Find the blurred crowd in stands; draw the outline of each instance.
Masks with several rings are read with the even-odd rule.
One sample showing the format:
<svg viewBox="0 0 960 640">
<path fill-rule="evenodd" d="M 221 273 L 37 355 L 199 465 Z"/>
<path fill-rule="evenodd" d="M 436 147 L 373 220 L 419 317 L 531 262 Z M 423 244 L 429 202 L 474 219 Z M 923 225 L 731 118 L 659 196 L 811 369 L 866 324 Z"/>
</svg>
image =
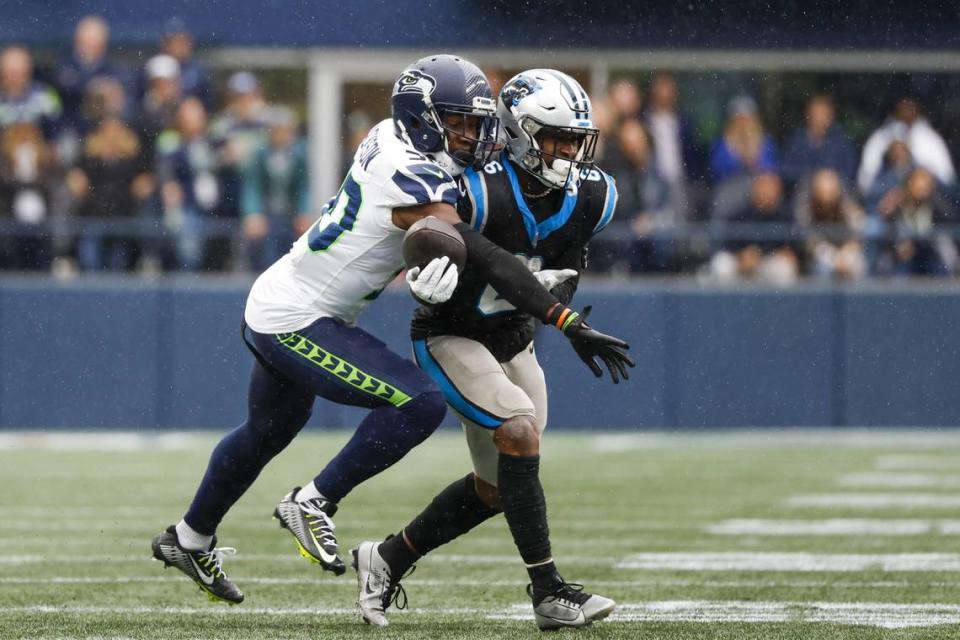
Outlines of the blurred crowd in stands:
<svg viewBox="0 0 960 640">
<path fill-rule="evenodd" d="M 695 273 L 721 281 L 752 279 L 785 285 L 804 275 L 852 281 L 869 275 L 950 275 L 958 270 L 957 242 L 950 232 L 957 204 L 956 175 L 946 142 L 923 115 L 922 105 L 912 97 L 899 98 L 889 115 L 859 149 L 838 122 L 833 98 L 828 94 L 812 95 L 805 104 L 805 120 L 778 145 L 765 131 L 756 100 L 744 94 L 729 101 L 722 134 L 707 147 L 697 146 L 690 117 L 679 108 L 678 85 L 670 73 L 657 73 L 645 93 L 632 81 L 615 82 L 605 99 L 594 103 L 605 144 L 600 165 L 618 179 L 620 198 L 612 234 L 593 247 L 594 269 L 643 273 Z"/>
<path fill-rule="evenodd" d="M 99 17 L 86 17 L 77 24 L 71 55 L 56 65 L 49 84 L 36 79 L 31 52 L 16 45 L 0 50 L 0 221 L 5 222 L 0 238 L 0 269 L 49 270 L 59 273 L 138 270 L 143 272 L 251 269 L 260 271 L 285 252 L 310 221 L 308 172 L 305 145 L 296 113 L 288 107 L 267 105 L 256 77 L 248 71 L 230 75 L 221 99 L 214 92 L 211 71 L 194 58 L 194 41 L 186 25 L 174 19 L 165 25 L 157 52 L 138 69 L 114 64 L 109 53 L 109 25 Z M 44 233 L 31 233 L 30 227 L 43 228 Z"/>
<path fill-rule="evenodd" d="M 109 25 L 96 16 L 78 22 L 71 53 L 39 81 L 30 50 L 11 45 L 0 51 L 0 269 L 52 271 L 63 276 L 77 272 L 258 271 L 273 263 L 313 221 L 304 128 L 293 108 L 268 103 L 253 72 L 236 71 L 216 88 L 211 71 L 195 59 L 193 36 L 185 24 L 173 19 L 163 27 L 157 50 L 138 65 L 119 65 L 110 58 Z M 627 79 L 612 83 L 606 96 L 594 97 L 595 120 L 603 135 L 598 164 L 617 179 L 620 197 L 615 221 L 591 246 L 590 271 L 619 274 L 690 274 L 725 282 L 751 279 L 785 285 L 803 276 L 848 280 L 872 276 L 919 275 L 942 276 L 960 272 L 954 216 L 958 204 L 956 176 L 947 143 L 925 117 L 923 106 L 915 97 L 902 97 L 860 148 L 841 126 L 831 94 L 809 95 L 804 120 L 780 142 L 768 135 L 755 97 L 740 94 L 728 102 L 721 134 L 708 145 L 698 140 L 694 119 L 682 110 L 677 80 L 663 71 L 642 85 Z M 359 109 L 346 117 L 345 163 L 374 120 Z"/>
</svg>

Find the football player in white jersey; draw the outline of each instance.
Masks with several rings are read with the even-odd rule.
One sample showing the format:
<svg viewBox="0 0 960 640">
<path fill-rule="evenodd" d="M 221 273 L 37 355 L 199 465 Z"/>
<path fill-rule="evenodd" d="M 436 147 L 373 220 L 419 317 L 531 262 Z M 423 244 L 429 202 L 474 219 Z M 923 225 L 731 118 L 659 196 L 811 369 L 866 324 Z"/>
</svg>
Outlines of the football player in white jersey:
<svg viewBox="0 0 960 640">
<path fill-rule="evenodd" d="M 580 348 L 588 343 L 602 359 L 606 349 L 627 347 L 622 341 L 596 332 L 548 292 L 520 262 L 459 220 L 455 207 L 459 193 L 454 178 L 467 167 L 480 167 L 498 147 L 495 106 L 486 77 L 474 64 L 455 56 L 439 55 L 421 59 L 403 71 L 393 87 L 392 118 L 377 124 L 361 145 L 338 193 L 325 206 L 318 221 L 254 283 L 246 306 L 243 338 L 255 357 L 248 395 L 248 418 L 217 444 L 192 503 L 180 522 L 153 538 L 153 557 L 184 572 L 212 599 L 238 604 L 244 596 L 222 569 L 225 548 L 216 548 L 215 530 L 227 512 L 254 481 L 264 466 L 291 442 L 309 419 L 315 398 L 371 409 L 347 444 L 312 481 L 287 493 L 273 514 L 293 534 L 301 555 L 338 575 L 345 573 L 331 519 L 342 500 L 354 487 L 397 462 L 438 427 L 447 411 L 444 395 L 417 366 L 356 325 L 359 314 L 403 268 L 401 246 L 405 230 L 421 217 L 432 216 L 452 223 L 464 238 L 470 268 L 479 270 L 517 308 L 564 331 Z M 410 288 L 421 301 L 433 304 L 449 300 L 458 282 L 458 269 L 445 256 L 406 273 Z"/>
</svg>

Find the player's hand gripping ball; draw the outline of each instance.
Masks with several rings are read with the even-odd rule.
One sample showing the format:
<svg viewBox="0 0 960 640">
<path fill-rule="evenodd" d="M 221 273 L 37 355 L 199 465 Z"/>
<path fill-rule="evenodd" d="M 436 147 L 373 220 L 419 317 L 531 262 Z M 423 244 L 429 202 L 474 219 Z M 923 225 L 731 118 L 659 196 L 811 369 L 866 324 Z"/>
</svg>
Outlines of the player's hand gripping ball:
<svg viewBox="0 0 960 640">
<path fill-rule="evenodd" d="M 432 216 L 428 216 L 417 221 L 406 232 L 402 247 L 404 261 L 408 269 L 406 279 L 414 296 L 419 301 L 428 305 L 440 304 L 449 300 L 457 286 L 459 275 L 466 263 L 466 249 L 463 239 L 453 226 Z"/>
</svg>

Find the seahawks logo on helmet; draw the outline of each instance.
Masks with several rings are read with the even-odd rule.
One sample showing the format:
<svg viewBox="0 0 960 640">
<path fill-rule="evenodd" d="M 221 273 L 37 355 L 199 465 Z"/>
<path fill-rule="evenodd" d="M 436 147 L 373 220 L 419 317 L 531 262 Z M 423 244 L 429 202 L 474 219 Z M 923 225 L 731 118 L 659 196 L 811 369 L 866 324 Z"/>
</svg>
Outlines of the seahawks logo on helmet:
<svg viewBox="0 0 960 640">
<path fill-rule="evenodd" d="M 403 72 L 397 81 L 394 90 L 394 95 L 405 93 L 418 93 L 424 95 L 431 95 L 436 85 L 436 81 L 433 77 L 415 69 L 410 69 Z"/>
</svg>

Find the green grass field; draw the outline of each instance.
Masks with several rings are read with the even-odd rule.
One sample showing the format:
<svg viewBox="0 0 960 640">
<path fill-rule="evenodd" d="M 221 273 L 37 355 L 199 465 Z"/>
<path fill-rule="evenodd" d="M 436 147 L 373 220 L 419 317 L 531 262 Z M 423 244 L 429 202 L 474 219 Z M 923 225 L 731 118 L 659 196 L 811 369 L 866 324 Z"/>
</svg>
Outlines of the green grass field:
<svg viewBox="0 0 960 640">
<path fill-rule="evenodd" d="M 586 630 L 562 632 L 590 638 L 805 638 L 960 638 L 960 440 L 949 435 L 901 434 L 875 439 L 779 433 L 754 437 L 743 435 L 601 437 L 547 433 L 543 466 L 555 555 L 566 578 L 619 601 L 615 616 Z M 354 573 L 335 578 L 298 557 L 292 537 L 269 518 L 276 501 L 293 485 L 309 479 L 348 434 L 304 434 L 270 466 L 222 524 L 219 543 L 239 550 L 224 566 L 246 594 L 246 602 L 235 607 L 210 602 L 186 577 L 149 560 L 149 538 L 183 514 L 217 436 L 161 436 L 106 440 L 118 450 L 99 449 L 93 436 L 74 436 L 72 442 L 92 447 L 51 448 L 49 438 L 0 435 L 0 638 L 467 638 L 474 639 L 539 637 L 524 592 L 525 576 L 502 517 L 491 521 L 427 559 L 405 583 L 411 606 L 393 614 L 388 630 L 369 629 L 354 615 Z M 437 434 L 393 469 L 366 484 L 345 500 L 335 520 L 342 549 L 396 531 L 421 509 L 437 490 L 468 471 L 468 454 L 458 433 Z"/>
</svg>

